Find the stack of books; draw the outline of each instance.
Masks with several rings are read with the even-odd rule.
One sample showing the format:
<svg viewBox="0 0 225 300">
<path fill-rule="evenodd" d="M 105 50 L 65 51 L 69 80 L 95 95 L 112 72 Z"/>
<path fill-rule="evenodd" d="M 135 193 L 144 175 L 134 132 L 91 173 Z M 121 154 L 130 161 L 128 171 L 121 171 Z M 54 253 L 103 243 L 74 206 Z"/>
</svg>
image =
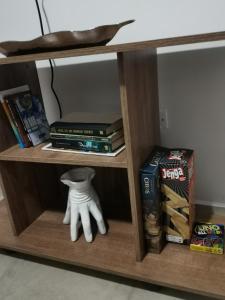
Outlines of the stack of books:
<svg viewBox="0 0 225 300">
<path fill-rule="evenodd" d="M 121 114 L 113 113 L 107 113 L 103 114 L 99 113 L 74 112 L 69 114 L 60 120 L 53 123 L 50 127 L 50 138 L 53 148 L 71 149 L 88 152 L 105 153 L 112 153 L 114 152 L 124 145 L 124 138 L 122 121 Z"/>
<path fill-rule="evenodd" d="M 33 95 L 32 94 L 29 88 L 30 87 L 26 85 L 6 90 L 0 92 L 0 101 L 3 109 L 6 115 L 20 147 L 21 148 L 26 148 L 31 146 L 35 146 L 41 143 L 47 139 L 49 139 L 49 126 L 46 117 L 44 109 L 42 103 L 39 98 Z"/>
</svg>

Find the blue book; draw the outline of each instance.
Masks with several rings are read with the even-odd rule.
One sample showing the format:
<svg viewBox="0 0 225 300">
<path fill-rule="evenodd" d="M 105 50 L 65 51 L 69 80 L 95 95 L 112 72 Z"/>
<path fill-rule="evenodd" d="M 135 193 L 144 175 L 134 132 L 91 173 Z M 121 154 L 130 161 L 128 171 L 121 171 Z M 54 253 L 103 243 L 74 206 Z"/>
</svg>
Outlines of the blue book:
<svg viewBox="0 0 225 300">
<path fill-rule="evenodd" d="M 32 95 L 30 91 L 19 93 L 11 96 L 9 101 L 14 101 L 18 115 L 26 130 L 33 145 L 37 145 L 43 142 L 49 138 L 49 126 L 42 103 L 38 97 Z"/>
<path fill-rule="evenodd" d="M 16 120 L 18 116 L 18 118 L 24 128 L 25 133 L 28 137 L 30 141 L 34 146 L 39 144 L 50 138 L 49 137 L 49 125 L 47 120 L 42 102 L 39 98 L 33 95 L 30 90 L 28 85 L 24 85 L 7 90 L 0 91 L 0 99 L 6 98 L 9 102 L 14 108 L 15 113 L 17 113 Z M 24 147 L 23 141 L 19 135 L 16 127 L 12 126 L 20 147 Z"/>
</svg>

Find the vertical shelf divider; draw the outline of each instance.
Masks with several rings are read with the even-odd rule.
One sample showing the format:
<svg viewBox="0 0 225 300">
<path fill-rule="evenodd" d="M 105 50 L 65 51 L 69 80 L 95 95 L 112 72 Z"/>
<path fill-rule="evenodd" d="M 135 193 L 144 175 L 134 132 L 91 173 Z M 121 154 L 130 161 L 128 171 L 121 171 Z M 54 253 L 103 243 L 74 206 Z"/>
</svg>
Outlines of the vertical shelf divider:
<svg viewBox="0 0 225 300">
<path fill-rule="evenodd" d="M 30 164 L 23 163 L 5 162 L 1 162 L 0 165 L 2 186 L 3 194 L 7 204 L 8 212 L 12 228 L 15 235 L 18 235 L 25 229 L 44 211 L 41 204 L 39 194 L 34 167 Z"/>
<path fill-rule="evenodd" d="M 18 235 L 38 217 L 43 211 L 40 201 L 39 193 L 37 185 L 38 174 L 35 173 L 35 167 L 21 162 L 19 163 L 14 163 L 9 161 L 7 162 L 0 162 L 0 182 L 7 205 L 9 216 L 14 234 Z M 5 90 L 28 84 L 33 93 L 38 96 L 42 100 L 40 86 L 35 62 L 31 62 L 0 65 L 0 90 Z M 12 146 L 18 144 L 15 138 L 10 125 L 4 112 L 1 103 L 0 105 L 0 151 L 3 151 Z"/>
<path fill-rule="evenodd" d="M 156 49 L 152 48 L 145 48 L 147 49 L 124 52 L 118 52 L 117 56 L 119 73 L 121 105 L 128 164 L 128 174 L 130 198 L 132 215 L 132 219 L 135 237 L 135 241 L 136 257 L 137 261 L 141 261 L 145 253 L 144 244 L 142 212 L 140 190 L 139 171 L 154 145 L 160 143 L 159 116 L 158 91 L 157 60 L 157 56 Z"/>
</svg>

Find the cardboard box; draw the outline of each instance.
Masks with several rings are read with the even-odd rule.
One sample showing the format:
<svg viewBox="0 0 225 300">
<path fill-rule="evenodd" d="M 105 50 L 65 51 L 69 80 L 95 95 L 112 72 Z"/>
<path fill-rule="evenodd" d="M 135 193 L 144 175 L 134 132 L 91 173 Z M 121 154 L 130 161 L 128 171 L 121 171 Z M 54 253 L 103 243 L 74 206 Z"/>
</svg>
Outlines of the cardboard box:
<svg viewBox="0 0 225 300">
<path fill-rule="evenodd" d="M 155 253 L 160 253 L 163 247 L 165 240 L 165 235 L 163 230 L 162 213 L 162 205 L 160 189 L 160 184 L 159 163 L 164 154 L 164 148 L 156 147 L 140 171 L 141 187 L 142 200 L 143 214 L 144 228 L 147 251 Z"/>
<path fill-rule="evenodd" d="M 191 250 L 198 251 L 207 252 L 215 254 L 223 254 L 224 252 L 224 225 L 220 224 L 202 223 L 197 223 L 194 228 L 191 241 L 190 248 Z"/>
<path fill-rule="evenodd" d="M 166 237 L 167 241 L 185 244 L 189 244 L 192 232 L 195 212 L 193 200 L 194 178 L 194 154 L 192 150 L 184 149 L 167 149 L 167 154 L 160 159 L 160 168 L 161 188 L 163 204 L 164 220 L 164 229 L 166 233 Z"/>
</svg>

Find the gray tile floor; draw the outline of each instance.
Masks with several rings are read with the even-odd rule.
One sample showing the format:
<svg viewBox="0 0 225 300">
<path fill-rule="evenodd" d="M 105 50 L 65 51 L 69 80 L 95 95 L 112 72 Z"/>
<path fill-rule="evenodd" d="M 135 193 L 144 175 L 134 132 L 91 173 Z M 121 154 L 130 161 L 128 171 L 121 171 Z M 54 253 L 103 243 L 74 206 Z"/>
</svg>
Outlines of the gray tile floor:
<svg viewBox="0 0 225 300">
<path fill-rule="evenodd" d="M 67 300 L 71 299 L 76 300 L 140 300 L 150 300 L 154 299 L 161 300 L 183 299 L 188 300 L 209 300 L 209 298 L 159 287 L 134 281 L 127 280 L 113 276 L 96 273 L 92 271 L 87 271 L 73 267 L 68 267 L 64 265 L 55 265 L 50 262 L 44 261 L 39 261 L 22 255 L 0 252 L 0 300 L 53 300 Z"/>
</svg>

